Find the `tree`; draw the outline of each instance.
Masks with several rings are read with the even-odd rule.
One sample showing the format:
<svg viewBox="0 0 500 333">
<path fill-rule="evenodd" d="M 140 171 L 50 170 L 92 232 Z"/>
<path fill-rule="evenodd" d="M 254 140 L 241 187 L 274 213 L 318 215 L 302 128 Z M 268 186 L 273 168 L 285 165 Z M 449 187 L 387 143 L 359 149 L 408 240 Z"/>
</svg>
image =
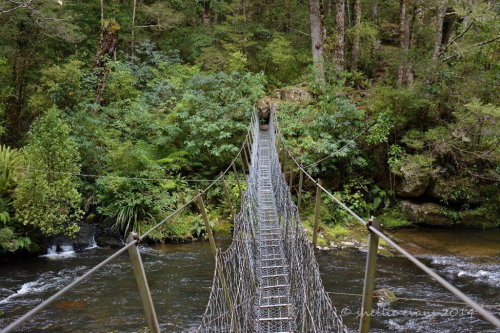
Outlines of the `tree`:
<svg viewBox="0 0 500 333">
<path fill-rule="evenodd" d="M 438 3 L 438 9 L 437 24 L 436 31 L 434 48 L 433 57 L 432 57 L 434 61 L 438 59 L 441 52 L 442 45 L 443 41 L 443 30 L 444 18 L 446 11 L 446 1 L 444 0 L 439 0 Z"/>
<path fill-rule="evenodd" d="M 410 25 L 410 21 L 408 13 L 408 0 L 400 0 L 400 43 L 402 51 L 403 56 L 402 63 L 399 67 L 398 78 L 398 85 L 410 85 L 413 81 L 413 68 L 409 60 L 409 53 L 411 34 Z"/>
<path fill-rule="evenodd" d="M 311 37 L 312 55 L 313 61 L 316 77 L 316 82 L 325 82 L 324 52 L 324 48 L 325 32 L 324 30 L 321 12 L 321 5 L 320 0 L 309 0 L 309 9 L 311 29 Z"/>
<path fill-rule="evenodd" d="M 136 26 L 135 22 L 136 20 L 136 16 L 137 0 L 133 0 L 132 16 L 132 20 L 131 25 L 132 23 L 131 32 L 131 53 L 133 57 L 135 54 L 135 32 Z"/>
<path fill-rule="evenodd" d="M 80 207 L 81 196 L 77 190 L 78 182 L 72 174 L 80 172 L 80 167 L 78 163 L 79 156 L 75 142 L 70 136 L 70 129 L 67 123 L 62 119 L 59 110 L 52 108 L 34 122 L 29 134 L 29 142 L 24 151 L 26 173 L 18 181 L 18 185 L 14 193 L 14 204 L 17 219 L 25 225 L 31 225 L 37 228 L 45 235 L 52 235 L 61 234 L 72 235 L 79 230 L 77 223 L 82 214 Z"/>
<path fill-rule="evenodd" d="M 39 76 L 37 72 L 46 61 L 48 56 L 56 54 L 61 50 L 57 48 L 47 47 L 50 43 L 59 42 L 63 48 L 71 44 L 77 44 L 84 39 L 80 29 L 75 23 L 74 12 L 65 6 L 63 11 L 60 4 L 53 0 L 19 1 L 8 1 L 0 1 L 0 43 L 2 47 L 0 54 L 7 59 L 11 69 L 6 75 L 2 75 L 2 80 L 8 84 L 10 92 L 5 104 L 5 118 L 8 132 L 5 140 L 13 145 L 19 145 L 32 119 L 30 112 L 26 107 L 29 96 L 33 89 L 32 85 Z"/>
<path fill-rule="evenodd" d="M 336 37 L 335 56 L 335 60 L 337 69 L 341 72 L 344 68 L 344 59 L 345 37 L 345 0 L 336 0 L 336 31 L 337 39 Z"/>
<path fill-rule="evenodd" d="M 377 25 L 378 25 L 379 21 L 379 0 L 373 0 L 372 7 L 372 22 Z"/>
<path fill-rule="evenodd" d="M 116 57 L 117 46 L 118 42 L 118 32 L 121 28 L 115 20 L 106 20 L 103 24 L 103 28 L 94 66 L 97 74 L 99 78 L 99 82 L 96 88 L 96 104 L 100 105 L 102 101 L 102 97 L 105 87 L 109 71 L 108 61 Z"/>
<path fill-rule="evenodd" d="M 359 31 L 361 23 L 361 0 L 355 0 L 354 7 L 354 35 L 352 49 L 352 55 L 351 53 L 352 61 L 351 66 L 353 70 L 357 69 L 360 53 L 360 33 Z"/>
<path fill-rule="evenodd" d="M 201 0 L 200 3 L 202 7 L 202 23 L 206 25 L 209 25 L 211 22 L 211 11 L 210 0 Z"/>
</svg>

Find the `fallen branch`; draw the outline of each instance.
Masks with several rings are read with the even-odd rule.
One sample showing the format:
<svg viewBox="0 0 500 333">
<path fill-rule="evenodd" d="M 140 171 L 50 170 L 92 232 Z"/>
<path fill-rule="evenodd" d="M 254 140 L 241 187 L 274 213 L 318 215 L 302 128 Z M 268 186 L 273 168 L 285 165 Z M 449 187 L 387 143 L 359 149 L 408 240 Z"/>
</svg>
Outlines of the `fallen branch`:
<svg viewBox="0 0 500 333">
<path fill-rule="evenodd" d="M 485 41 L 479 42 L 473 45 L 474 47 L 478 47 L 486 45 L 494 42 L 498 40 L 500 40 L 500 35 Z M 453 54 L 442 60 L 445 62 L 455 58 L 463 56 L 460 54 Z"/>
<path fill-rule="evenodd" d="M 474 24 L 474 21 L 473 21 L 459 34 L 452 40 L 439 52 L 438 56 L 440 56 L 445 52 L 447 51 L 449 47 L 459 39 L 465 35 L 465 33 L 467 33 Z"/>
</svg>

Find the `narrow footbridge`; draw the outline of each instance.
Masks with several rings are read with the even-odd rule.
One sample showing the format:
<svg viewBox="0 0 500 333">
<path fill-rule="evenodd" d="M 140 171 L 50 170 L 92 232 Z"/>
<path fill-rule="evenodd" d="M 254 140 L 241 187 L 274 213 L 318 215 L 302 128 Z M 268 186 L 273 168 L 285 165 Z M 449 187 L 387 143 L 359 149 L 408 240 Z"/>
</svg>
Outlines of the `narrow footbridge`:
<svg viewBox="0 0 500 333">
<path fill-rule="evenodd" d="M 143 235 L 131 233 L 125 246 L 3 329 L 0 333 L 11 332 L 81 282 L 125 252 L 129 253 L 149 328 L 153 333 L 161 331 L 137 244 L 160 226 L 191 205 L 197 203 L 202 214 L 215 259 L 215 269 L 212 287 L 207 307 L 199 327 L 193 332 L 348 332 L 342 320 L 324 289 L 314 251 L 319 223 L 319 210 L 322 191 L 367 228 L 369 235 L 369 251 L 367 256 L 359 332 L 368 332 L 375 280 L 378 241 L 381 237 L 398 252 L 416 265 L 493 325 L 500 329 L 500 320 L 449 283 L 431 269 L 403 249 L 379 229 L 375 219 L 365 221 L 334 196 L 308 173 L 288 150 L 280 133 L 276 114 L 272 114 L 269 124 L 262 124 L 256 113 L 253 113 L 247 136 L 238 153 L 224 172 L 207 187 Z M 205 209 L 203 197 L 215 184 L 221 183 L 224 190 L 229 208 L 233 212 L 233 204 L 226 185 L 225 175 L 232 169 L 237 177 L 237 165 L 247 174 L 246 189 L 236 176 L 241 198 L 240 213 L 233 214 L 234 226 L 232 244 L 225 250 L 217 249 Z M 301 226 L 299 214 L 303 182 L 306 178 L 316 186 L 316 211 L 312 243 Z M 286 182 L 280 157 L 288 157 L 295 169 L 300 172 L 296 205 L 289 190 L 293 177 Z"/>
<path fill-rule="evenodd" d="M 217 251 L 216 262 L 217 266 L 210 298 L 200 331 L 207 332 L 346 332 L 345 327 L 322 286 L 319 270 L 311 244 L 302 228 L 297 208 L 293 201 L 284 177 L 278 157 L 274 122 L 260 127 L 256 121 L 252 129 L 252 146 L 247 187 L 242 199 L 241 210 L 235 220 L 233 242 L 227 251 Z"/>
</svg>

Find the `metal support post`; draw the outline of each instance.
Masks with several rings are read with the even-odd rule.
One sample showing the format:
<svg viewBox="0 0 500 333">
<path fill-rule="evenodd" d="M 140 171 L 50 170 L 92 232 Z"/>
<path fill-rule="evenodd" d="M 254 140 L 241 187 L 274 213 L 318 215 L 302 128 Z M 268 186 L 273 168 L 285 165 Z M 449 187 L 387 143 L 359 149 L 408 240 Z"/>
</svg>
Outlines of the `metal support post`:
<svg viewBox="0 0 500 333">
<path fill-rule="evenodd" d="M 231 218 L 234 224 L 234 222 L 235 218 L 233 208 L 231 197 L 230 193 L 225 183 L 224 173 L 221 173 L 221 178 L 223 190 L 227 200 L 229 211 L 230 209 Z"/>
<path fill-rule="evenodd" d="M 211 251 L 215 258 L 216 262 L 216 267 L 221 283 L 222 287 L 224 291 L 226 304 L 228 308 L 232 315 L 232 322 L 233 330 L 235 330 L 234 324 L 234 311 L 229 292 L 225 278 L 222 268 L 218 263 L 217 249 L 214 237 L 209 222 L 204 203 L 201 193 L 198 197 L 198 203 L 205 225 L 206 230 L 209 240 L 211 248 Z"/>
<path fill-rule="evenodd" d="M 250 175 L 250 164 L 246 148 L 246 145 L 243 145 L 243 151 L 245 159 L 247 166 L 248 172 Z"/>
<path fill-rule="evenodd" d="M 364 333 L 369 332 L 372 313 L 371 315 L 372 309 L 373 294 L 375 282 L 378 246 L 379 240 L 379 236 L 370 231 L 369 242 L 369 246 L 366 263 L 364 283 L 360 321 L 359 332 Z M 379 230 L 379 224 L 375 218 L 371 217 L 367 224 L 370 225 Z"/>
<path fill-rule="evenodd" d="M 251 164 L 252 160 L 252 145 L 250 141 L 250 137 L 249 135 L 246 143 L 247 147 L 248 155 L 249 160 L 248 160 Z"/>
<path fill-rule="evenodd" d="M 302 169 L 300 169 L 299 178 L 298 190 L 297 207 L 297 208 L 300 213 L 300 209 L 302 197 L 303 177 L 303 173 Z"/>
<path fill-rule="evenodd" d="M 134 244 L 127 249 L 129 253 L 135 278 L 138 288 L 139 292 L 142 302 L 145 314 L 151 332 L 156 333 L 160 332 L 158 321 L 154 307 L 144 268 L 141 257 L 136 244 Z M 127 238 L 127 243 L 135 241 L 139 239 L 139 235 L 135 232 L 131 232 Z"/>
<path fill-rule="evenodd" d="M 319 185 L 321 185 L 321 180 L 319 179 L 317 180 L 316 191 L 315 214 L 314 218 L 313 235 L 313 248 L 316 248 L 318 232 L 320 220 L 320 215 L 321 195 L 321 189 Z"/>
<path fill-rule="evenodd" d="M 203 199 L 200 190 L 200 194 L 198 197 L 198 203 L 200 211 L 201 211 L 209 241 L 210 242 L 211 250 L 214 256 L 216 256 L 216 251 L 217 249 L 214 237 L 213 236 L 212 230 L 210 226 Z"/>
<path fill-rule="evenodd" d="M 237 170 L 234 161 L 232 164 L 233 172 L 235 173 L 235 177 L 237 184 L 237 186 L 239 191 L 240 199 L 242 199 L 242 191 L 241 187 Z"/>
<path fill-rule="evenodd" d="M 242 150 L 240 154 L 240 157 L 242 170 L 244 177 L 245 180 L 246 169 L 244 163 L 245 165 L 243 154 L 244 156 L 245 150 L 243 145 Z"/>
</svg>

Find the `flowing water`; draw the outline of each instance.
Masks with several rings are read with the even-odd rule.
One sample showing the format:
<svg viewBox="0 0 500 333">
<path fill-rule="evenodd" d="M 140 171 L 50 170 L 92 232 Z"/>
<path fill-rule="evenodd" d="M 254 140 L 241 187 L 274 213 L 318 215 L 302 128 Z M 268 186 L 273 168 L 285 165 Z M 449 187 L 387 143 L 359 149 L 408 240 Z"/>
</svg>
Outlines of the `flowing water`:
<svg viewBox="0 0 500 333">
<path fill-rule="evenodd" d="M 140 301 L 128 258 L 124 255 L 94 275 L 92 280 L 81 284 L 18 330 L 21 332 L 141 332 L 146 326 Z M 180 332 L 197 327 L 205 308 L 211 287 L 214 268 L 208 242 L 197 242 L 183 245 L 170 244 L 154 247 L 140 247 L 161 327 L 169 332 Z M 500 292 L 500 232 L 470 232 L 456 233 L 419 230 L 408 230 L 395 233 L 406 247 L 416 253 L 421 259 L 479 303 L 489 305 L 489 309 L 498 315 L 500 310 L 498 303 Z M 2 264 L 0 272 L 0 327 L 4 326 L 111 254 L 113 250 L 94 248 L 77 253 L 70 248 L 61 246 L 48 249 L 47 255 L 36 258 L 19 259 L 17 263 Z M 478 318 L 465 306 L 457 304 L 422 302 L 411 300 L 399 300 L 389 304 L 379 304 L 374 307 L 373 327 L 375 332 L 496 332 L 492 326 Z M 377 276 L 377 288 L 389 288 L 399 297 L 457 302 L 454 297 L 405 259 L 398 257 L 379 257 Z M 366 255 L 353 248 L 317 252 L 324 285 L 327 291 L 355 294 L 361 293 Z M 361 297 L 331 294 L 336 309 L 344 314 L 344 320 L 350 330 L 357 330 L 358 314 Z M 228 242 L 218 242 L 224 247 Z"/>
</svg>

